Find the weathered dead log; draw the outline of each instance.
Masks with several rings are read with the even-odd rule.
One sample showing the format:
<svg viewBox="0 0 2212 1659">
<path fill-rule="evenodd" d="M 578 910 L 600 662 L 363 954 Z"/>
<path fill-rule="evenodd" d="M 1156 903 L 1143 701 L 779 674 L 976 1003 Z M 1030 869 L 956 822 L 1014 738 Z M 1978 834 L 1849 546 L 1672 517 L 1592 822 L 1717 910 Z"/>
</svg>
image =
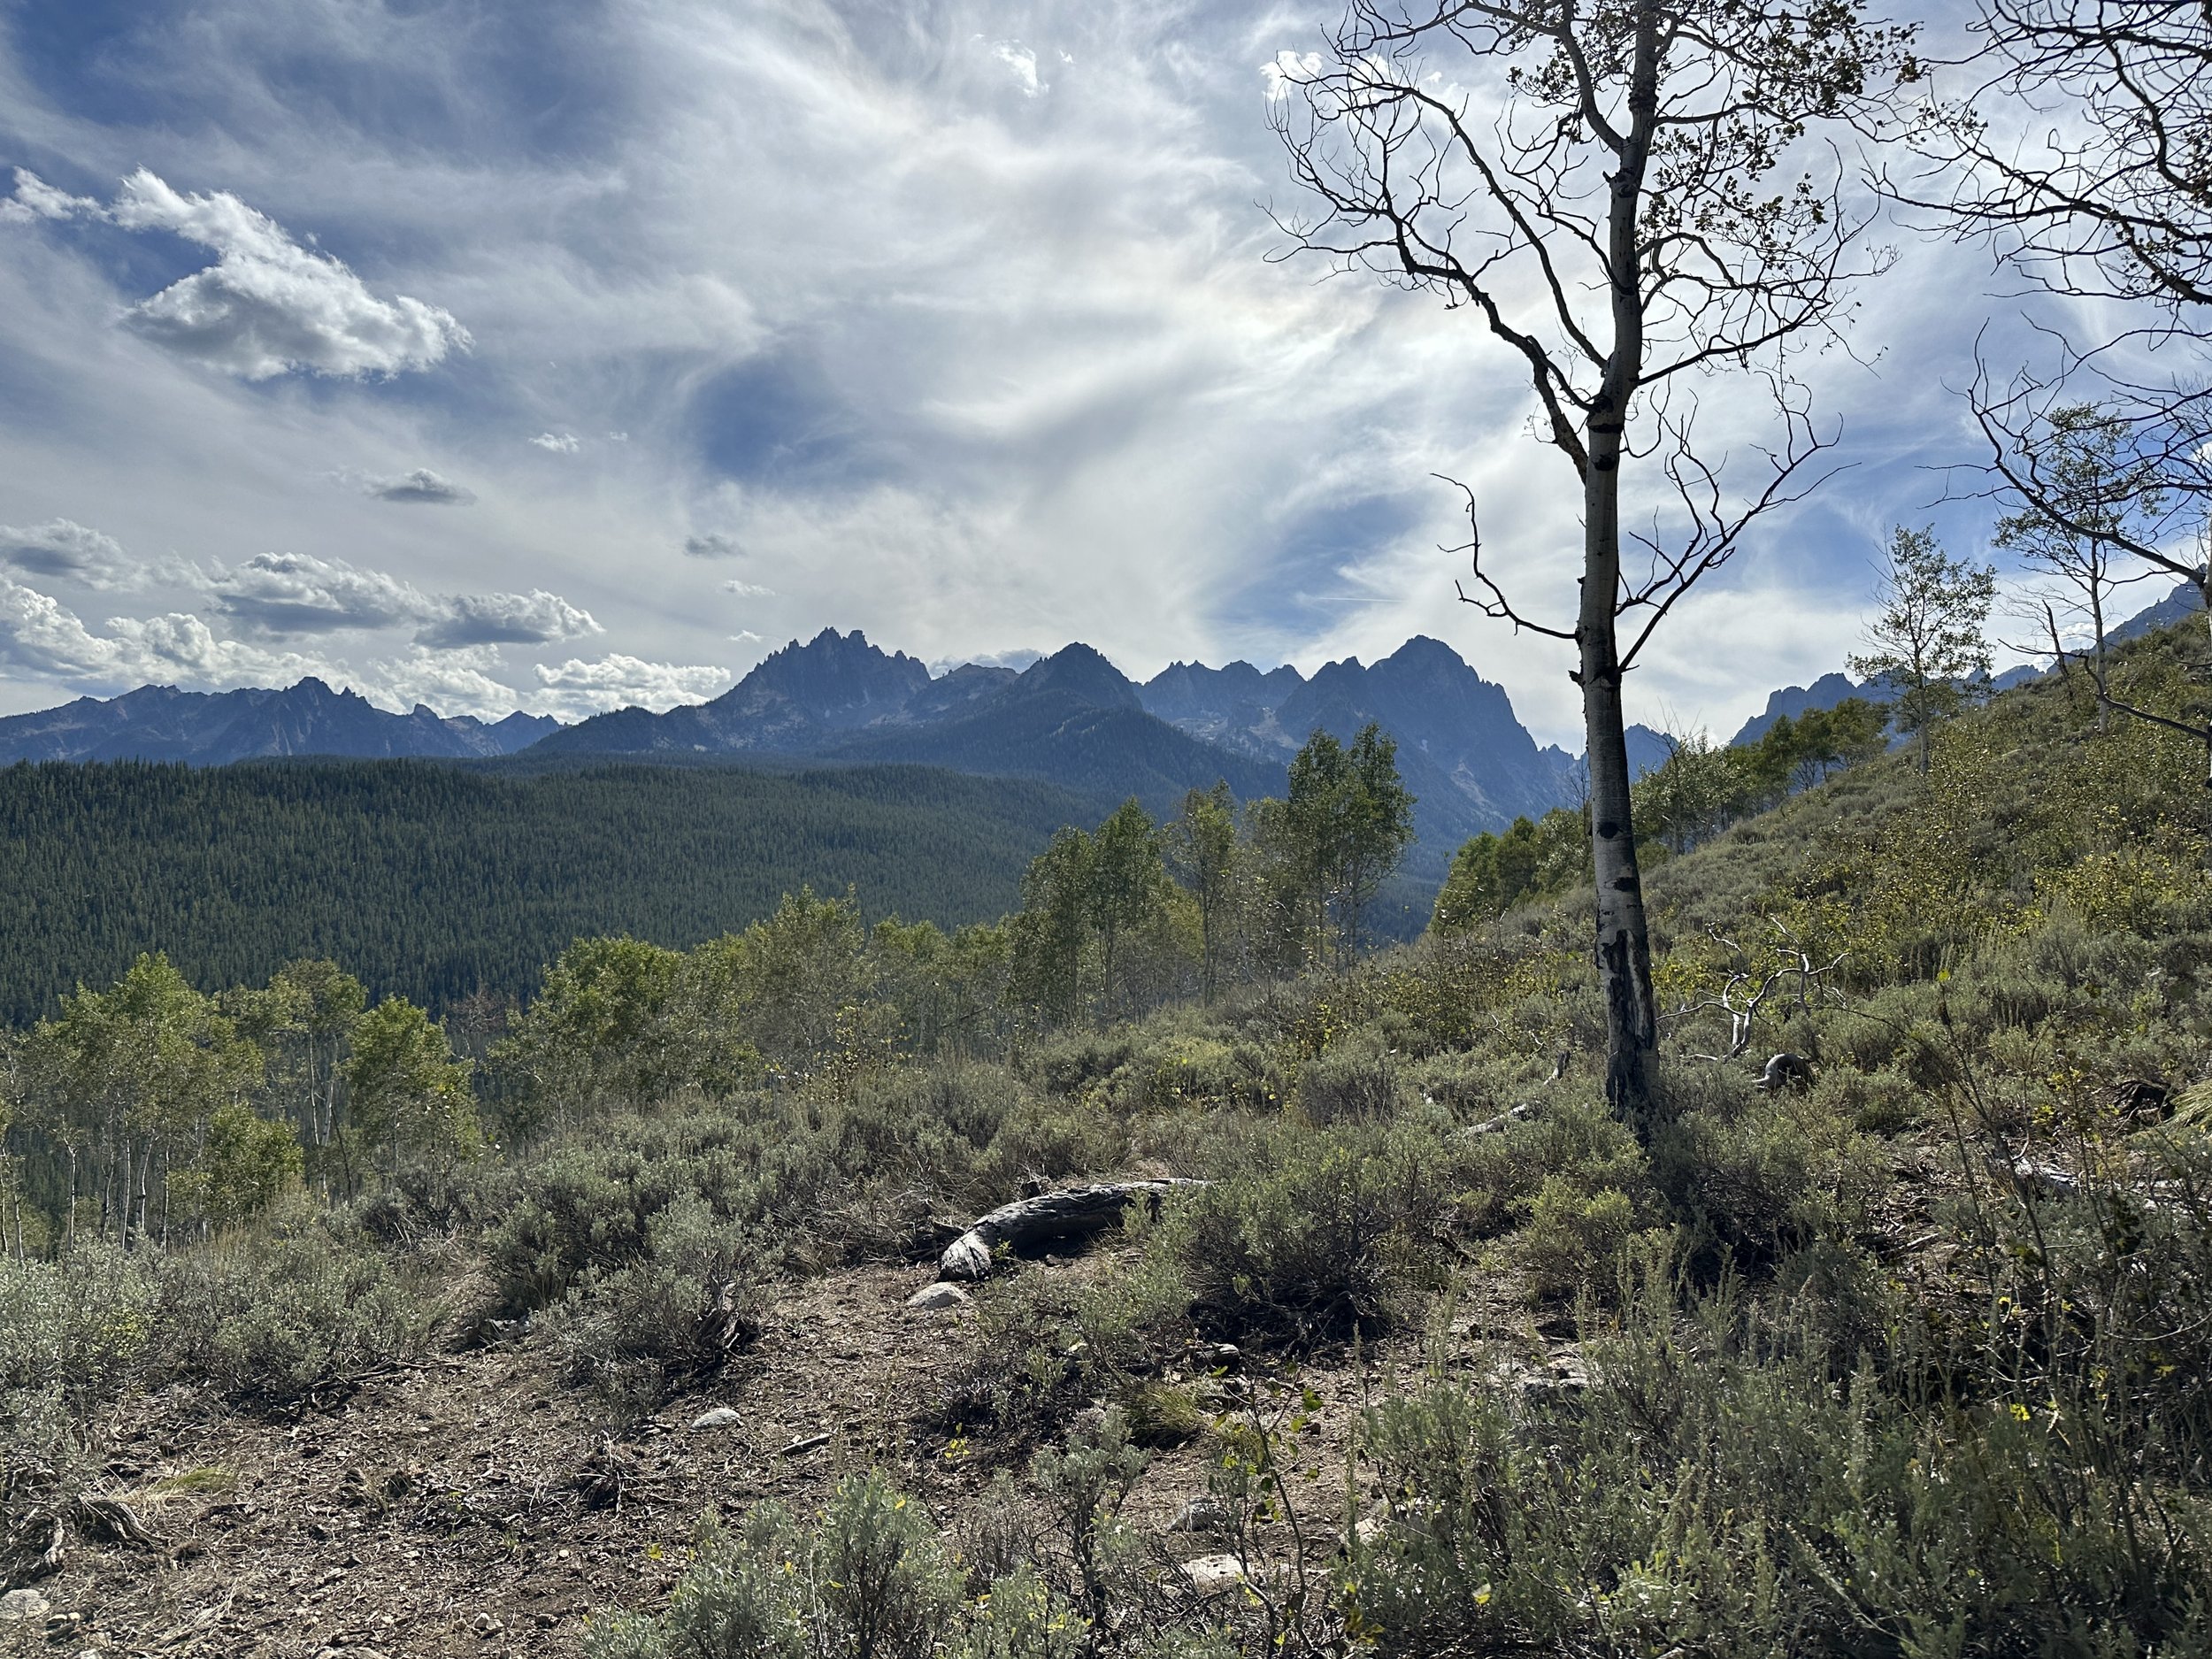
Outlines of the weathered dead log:
<svg viewBox="0 0 2212 1659">
<path fill-rule="evenodd" d="M 1102 1184 L 1044 1193 L 1011 1202 L 983 1216 L 942 1252 L 940 1266 L 941 1279 L 979 1280 L 988 1275 L 995 1250 L 1001 1244 L 1017 1248 L 1056 1238 L 1086 1235 L 1117 1223 L 1129 1202 L 1142 1200 L 1156 1212 L 1164 1194 L 1177 1187 L 1203 1186 L 1204 1182 L 1179 1179 Z"/>
</svg>

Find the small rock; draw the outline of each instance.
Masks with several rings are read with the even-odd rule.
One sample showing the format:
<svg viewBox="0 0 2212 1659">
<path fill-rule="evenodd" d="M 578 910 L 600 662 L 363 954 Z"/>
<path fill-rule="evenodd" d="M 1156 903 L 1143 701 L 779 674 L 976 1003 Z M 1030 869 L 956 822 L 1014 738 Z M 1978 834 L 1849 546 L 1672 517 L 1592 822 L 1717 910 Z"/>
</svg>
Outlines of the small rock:
<svg viewBox="0 0 2212 1659">
<path fill-rule="evenodd" d="M 50 1602 L 42 1594 L 29 1589 L 19 1589 L 0 1595 L 0 1623 L 24 1623 L 44 1620 L 51 1610 Z"/>
<path fill-rule="evenodd" d="M 967 1305 L 972 1301 L 970 1294 L 958 1285 L 939 1281 L 926 1286 L 908 1298 L 905 1306 L 925 1311 L 942 1311 Z"/>
<path fill-rule="evenodd" d="M 700 1430 L 733 1427 L 741 1422 L 741 1415 L 735 1409 L 726 1406 L 717 1406 L 701 1414 L 692 1421 L 690 1427 L 694 1430 Z"/>
<path fill-rule="evenodd" d="M 1220 1532 L 1230 1525 L 1233 1518 L 1227 1508 L 1211 1497 L 1202 1497 L 1187 1503 L 1171 1525 L 1171 1531 L 1213 1533 Z"/>
<path fill-rule="evenodd" d="M 1202 1594 L 1221 1590 L 1245 1581 L 1248 1576 L 1245 1567 L 1235 1555 L 1224 1554 L 1201 1557 L 1181 1564 L 1180 1570 L 1194 1587 Z"/>
</svg>

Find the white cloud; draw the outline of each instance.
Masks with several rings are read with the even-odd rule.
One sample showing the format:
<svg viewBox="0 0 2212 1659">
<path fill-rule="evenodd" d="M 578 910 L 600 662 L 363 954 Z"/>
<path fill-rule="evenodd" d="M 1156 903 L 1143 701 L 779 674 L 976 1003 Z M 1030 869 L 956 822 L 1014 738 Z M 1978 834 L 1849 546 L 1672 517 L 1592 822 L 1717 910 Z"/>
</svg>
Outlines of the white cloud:
<svg viewBox="0 0 2212 1659">
<path fill-rule="evenodd" d="M 1025 96 L 1034 98 L 1046 88 L 1038 77 L 1036 51 L 1015 41 L 1001 41 L 993 43 L 990 49 L 993 57 L 1009 69 Z"/>
<path fill-rule="evenodd" d="M 97 589 L 127 587 L 135 574 L 116 539 L 65 518 L 58 518 L 28 527 L 0 526 L 0 563 L 35 576 L 70 580 Z"/>
<path fill-rule="evenodd" d="M 168 232 L 215 251 L 217 261 L 125 311 L 121 321 L 134 332 L 178 355 L 252 381 L 296 369 L 342 379 L 386 375 L 429 367 L 471 343 L 471 335 L 449 311 L 405 296 L 379 300 L 343 261 L 301 246 L 281 227 L 226 190 L 198 196 L 178 191 L 150 170 L 142 167 L 125 178 L 111 207 L 61 192 L 22 168 L 3 217 L 20 222 L 81 217 L 104 220 L 127 230 Z"/>
<path fill-rule="evenodd" d="M 0 222 L 27 223 L 36 219 L 60 220 L 80 216 L 104 217 L 104 210 L 92 198 L 73 196 L 51 186 L 28 170 L 19 167 L 14 170 L 16 189 L 12 196 L 0 204 Z"/>
<path fill-rule="evenodd" d="M 592 663 L 572 658 L 553 668 L 540 664 L 534 669 L 542 691 L 533 702 L 542 710 L 571 721 L 623 706 L 641 706 L 659 712 L 680 704 L 702 703 L 726 689 L 733 679 L 726 669 L 703 665 L 689 666 L 646 661 L 623 654 L 613 654 Z"/>
<path fill-rule="evenodd" d="M 1319 54 L 1311 52 L 1302 54 L 1286 50 L 1278 52 L 1273 59 L 1260 66 L 1264 95 L 1269 102 L 1279 102 L 1289 96 L 1294 87 L 1311 81 L 1318 76 L 1323 65 Z"/>
<path fill-rule="evenodd" d="M 590 613 L 551 592 L 459 594 L 429 594 L 384 572 L 361 569 L 345 561 L 301 554 L 272 552 L 208 572 L 187 565 L 184 576 L 209 596 L 217 611 L 252 635 L 271 639 L 413 627 L 415 645 L 434 649 L 456 649 L 505 643 L 541 644 L 558 642 L 604 631 Z"/>
<path fill-rule="evenodd" d="M 573 434 L 565 433 L 557 434 L 548 431 L 529 439 L 528 442 L 549 452 L 561 454 L 576 454 L 580 448 L 580 442 Z"/>
<path fill-rule="evenodd" d="M 373 663 L 367 675 L 357 680 L 357 688 L 373 700 L 406 710 L 421 703 L 445 716 L 471 715 L 495 720 L 515 711 L 523 701 L 516 690 L 493 675 L 500 666 L 496 646 L 433 650 L 417 645 L 399 658 Z"/>
<path fill-rule="evenodd" d="M 741 597 L 766 597 L 774 596 L 774 590 L 764 586 L 739 580 L 731 580 L 721 584 L 721 591 Z"/>
<path fill-rule="evenodd" d="M 434 648 L 456 648 L 502 643 L 551 643 L 604 632 L 590 614 L 556 595 L 541 589 L 525 595 L 506 593 L 448 596 L 438 602 L 446 612 L 416 634 L 417 644 Z"/>
<path fill-rule="evenodd" d="M 173 352 L 248 380 L 263 380 L 296 369 L 348 379 L 427 368 L 471 343 L 470 334 L 449 312 L 411 297 L 377 298 L 342 261 L 303 247 L 273 220 L 227 192 L 192 195 L 180 192 L 143 167 L 126 178 L 108 217 L 126 229 L 167 231 L 216 251 L 217 264 L 181 280 L 126 311 L 123 320 L 133 331 Z"/>
<path fill-rule="evenodd" d="M 343 560 L 327 560 L 311 555 L 271 552 L 258 555 L 234 567 L 216 566 L 204 583 L 218 611 L 251 633 L 268 637 L 292 637 L 351 630 L 370 630 L 442 620 L 440 603 L 411 585 L 383 572 L 358 569 Z"/>
<path fill-rule="evenodd" d="M 173 613 L 146 618 L 111 618 L 107 635 L 92 634 L 75 614 L 42 593 L 0 576 L 0 665 L 25 678 L 50 681 L 77 691 L 106 695 L 144 683 L 175 683 L 196 687 L 220 687 L 246 683 L 288 684 L 308 673 L 328 673 L 326 665 L 294 653 L 267 651 L 239 641 L 219 639 L 199 617 Z"/>
<path fill-rule="evenodd" d="M 377 499 L 409 504 L 472 504 L 476 499 L 474 493 L 427 468 L 419 468 L 395 477 L 372 477 L 362 480 L 363 492 Z"/>
</svg>

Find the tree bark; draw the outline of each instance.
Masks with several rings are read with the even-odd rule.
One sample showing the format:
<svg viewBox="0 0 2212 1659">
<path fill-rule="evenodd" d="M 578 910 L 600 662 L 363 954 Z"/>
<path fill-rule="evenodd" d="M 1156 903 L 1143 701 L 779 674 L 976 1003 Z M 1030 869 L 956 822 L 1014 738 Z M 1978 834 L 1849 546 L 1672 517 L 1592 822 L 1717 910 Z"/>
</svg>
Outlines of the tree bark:
<svg viewBox="0 0 2212 1659">
<path fill-rule="evenodd" d="M 1585 717 L 1597 924 L 1594 953 L 1609 1020 L 1605 1094 L 1611 1108 L 1642 1134 L 1651 1105 L 1650 1063 L 1658 1037 L 1648 932 L 1633 833 L 1617 634 L 1620 588 L 1619 471 L 1628 409 L 1640 387 L 1644 352 L 1642 295 L 1638 242 L 1644 179 L 1657 111 L 1657 8 L 1653 0 L 1640 0 L 1637 12 L 1630 125 L 1611 183 L 1608 230 L 1613 341 L 1601 386 L 1585 421 L 1585 564 L 1577 636 Z"/>
<path fill-rule="evenodd" d="M 943 1251 L 940 1265 L 941 1279 L 978 1280 L 988 1276 L 995 1249 L 1002 1243 L 1017 1247 L 1051 1239 L 1087 1234 L 1117 1223 L 1127 1203 L 1142 1197 L 1156 1206 L 1162 1195 L 1177 1186 L 1204 1185 L 1199 1182 L 1172 1179 L 1096 1185 L 1048 1193 L 1007 1203 L 985 1215 Z"/>
</svg>

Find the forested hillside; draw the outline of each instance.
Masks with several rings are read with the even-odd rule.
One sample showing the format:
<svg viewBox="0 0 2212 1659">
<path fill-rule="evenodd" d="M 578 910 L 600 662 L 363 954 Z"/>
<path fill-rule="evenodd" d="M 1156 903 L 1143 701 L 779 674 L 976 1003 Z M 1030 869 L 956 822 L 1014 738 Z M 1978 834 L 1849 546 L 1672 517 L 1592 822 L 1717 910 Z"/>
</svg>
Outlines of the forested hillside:
<svg viewBox="0 0 2212 1659">
<path fill-rule="evenodd" d="M 324 955 L 344 962 L 373 988 L 440 1007 L 480 989 L 518 996 L 534 987 L 537 970 L 578 934 L 626 933 L 669 945 L 690 945 L 767 914 L 782 894 L 806 884 L 830 894 L 852 887 L 866 912 L 951 924 L 995 918 L 1015 906 L 1026 863 L 1063 823 L 1097 817 L 1098 803 L 1044 783 L 972 779 L 910 767 L 872 767 L 793 774 L 728 768 L 596 764 L 518 774 L 421 761 L 251 764 L 211 770 L 144 764 L 16 765 L 0 776 L 0 1018 L 19 1023 L 45 1013 L 76 983 L 104 983 L 145 949 L 163 950 L 196 983 L 258 982 L 291 957 Z"/>
</svg>

